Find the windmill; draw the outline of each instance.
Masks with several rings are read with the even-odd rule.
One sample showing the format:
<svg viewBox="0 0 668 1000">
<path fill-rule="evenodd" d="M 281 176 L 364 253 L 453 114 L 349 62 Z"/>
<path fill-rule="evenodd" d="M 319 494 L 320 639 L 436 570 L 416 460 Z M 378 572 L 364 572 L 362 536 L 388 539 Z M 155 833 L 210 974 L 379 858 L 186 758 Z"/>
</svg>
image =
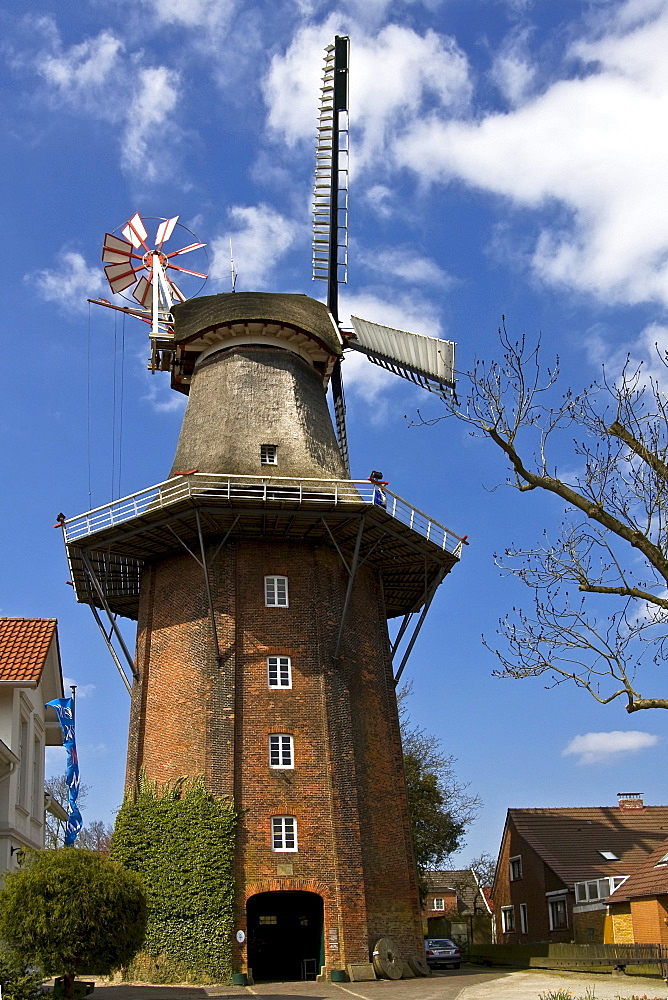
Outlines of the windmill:
<svg viewBox="0 0 668 1000">
<path fill-rule="evenodd" d="M 327 304 L 305 295 L 246 291 L 200 296 L 180 295 L 182 277 L 200 277 L 194 267 L 179 272 L 183 255 L 203 248 L 196 242 L 166 253 L 171 220 L 161 220 L 153 242 L 143 221 L 134 216 L 119 235 L 107 234 L 103 253 L 112 292 L 131 292 L 139 308 L 114 305 L 150 323 L 153 367 L 171 371 L 171 387 L 189 396 L 172 467 L 165 481 L 62 522 L 75 597 L 91 608 L 132 696 L 127 775 L 130 792 L 142 774 L 158 785 L 201 774 L 211 794 L 233 798 L 240 822 L 235 857 L 234 968 L 257 978 L 308 978 L 316 972 L 402 976 L 401 952 L 414 972 L 424 971 L 421 913 L 412 846 L 395 689 L 438 586 L 458 562 L 466 540 L 372 480 L 350 480 L 340 366 L 345 350 L 360 350 L 373 362 L 436 393 L 452 388 L 452 345 L 355 318 L 352 333 L 340 328 L 337 285 L 345 275 L 346 154 L 348 39 L 338 37 L 326 53 L 317 153 L 314 276 L 328 279 Z M 131 656 L 117 622 L 118 615 L 137 620 L 136 656 Z M 325 392 L 332 383 L 338 436 L 332 424 Z M 401 619 L 394 643 L 389 638 L 387 619 Z"/>
<path fill-rule="evenodd" d="M 318 125 L 313 210 L 313 243 L 312 278 L 327 281 L 327 304 L 333 319 L 339 324 L 338 284 L 347 283 L 348 249 L 348 197 L 349 151 L 348 107 L 349 39 L 345 36 L 336 36 L 333 44 L 327 46 L 325 52 Z M 351 316 L 352 330 L 341 329 L 345 340 L 344 348 L 362 352 L 372 362 L 432 392 L 443 396 L 454 389 L 454 343 L 403 331 Z M 332 369 L 331 382 L 338 440 L 345 466 L 350 471 L 345 415 L 346 410 L 341 369 L 343 354 Z"/>
</svg>

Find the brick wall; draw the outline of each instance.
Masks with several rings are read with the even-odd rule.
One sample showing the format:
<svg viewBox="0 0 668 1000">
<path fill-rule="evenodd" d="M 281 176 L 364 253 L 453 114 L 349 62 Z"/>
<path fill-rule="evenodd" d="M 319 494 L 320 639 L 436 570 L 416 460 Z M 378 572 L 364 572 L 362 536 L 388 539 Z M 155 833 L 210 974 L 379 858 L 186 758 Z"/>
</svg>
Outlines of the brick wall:
<svg viewBox="0 0 668 1000">
<path fill-rule="evenodd" d="M 552 941 L 570 941 L 572 937 L 572 897 L 568 902 L 568 928 L 563 931 L 550 931 L 547 892 L 562 887 L 555 875 L 516 830 L 510 820 L 506 826 L 500 852 L 497 877 L 494 889 L 494 910 L 498 943 L 513 944 Z M 515 931 L 511 933 L 502 931 L 502 907 L 514 906 Z M 510 881 L 510 858 L 521 856 L 522 870 L 521 878 Z M 527 906 L 528 933 L 521 933 L 520 903 Z"/>
<path fill-rule="evenodd" d="M 641 944 L 651 943 L 668 945 L 668 927 L 666 923 L 668 916 L 668 911 L 666 907 L 666 897 L 658 898 L 654 897 L 647 899 L 635 899 L 630 902 L 634 942 Z"/>
<path fill-rule="evenodd" d="M 370 945 L 382 934 L 394 938 L 405 956 L 422 951 L 421 917 L 412 852 L 396 703 L 381 588 L 372 571 L 361 566 L 352 595 L 339 662 L 332 660 L 348 578 L 337 552 L 325 547 L 265 540 L 227 543 L 209 567 L 220 658 L 216 659 L 202 570 L 190 555 L 176 556 L 147 570 L 143 581 L 136 659 L 142 678 L 133 695 L 128 772 L 130 785 L 143 765 L 150 779 L 162 782 L 188 774 L 205 774 L 208 786 L 218 795 L 232 795 L 241 814 L 237 852 L 237 928 L 245 929 L 245 901 L 256 892 L 303 889 L 316 892 L 324 899 L 327 967 L 368 960 Z M 297 817 L 299 852 L 274 853 L 271 848 L 270 819 L 274 814 Z M 268 766 L 268 734 L 283 733 L 294 736 L 295 769 L 279 771 Z M 268 689 L 267 656 L 284 655 L 292 657 L 293 689 Z M 286 575 L 289 581 L 289 608 L 266 608 L 264 602 L 264 575 Z"/>
</svg>

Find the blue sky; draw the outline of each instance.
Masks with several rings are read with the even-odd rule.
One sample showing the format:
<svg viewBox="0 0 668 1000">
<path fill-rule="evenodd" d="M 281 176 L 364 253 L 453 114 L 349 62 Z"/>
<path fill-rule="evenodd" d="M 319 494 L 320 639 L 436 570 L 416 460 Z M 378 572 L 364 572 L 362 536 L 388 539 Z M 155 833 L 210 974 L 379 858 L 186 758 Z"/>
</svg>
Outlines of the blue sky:
<svg viewBox="0 0 668 1000">
<path fill-rule="evenodd" d="M 2 142 L 4 392 L 0 419 L 6 454 L 1 526 L 4 552 L 0 615 L 58 617 L 64 672 L 79 684 L 78 722 L 82 778 L 91 788 L 85 818 L 112 821 L 122 793 L 129 702 L 88 610 L 74 602 L 55 514 L 74 514 L 163 480 L 171 464 L 185 401 L 160 374 L 147 374 L 144 325 L 85 302 L 107 291 L 99 255 L 103 237 L 133 215 L 179 218 L 207 244 L 210 293 L 229 290 L 229 238 L 233 239 L 239 289 L 324 293 L 310 278 L 310 202 L 318 89 L 324 45 L 338 32 L 351 35 L 350 268 L 340 311 L 458 342 L 457 368 L 498 355 L 496 332 L 503 313 L 513 334 L 541 335 L 546 355 L 559 354 L 564 383 L 578 389 L 625 356 L 652 357 L 653 343 L 668 344 L 668 138 L 668 0 L 349 0 L 336 5 L 316 0 L 49 0 L 0 2 Z M 412 682 L 411 716 L 458 758 L 457 773 L 485 803 L 458 863 L 484 850 L 497 852 L 506 807 L 614 804 L 619 791 L 642 791 L 649 804 L 665 804 L 665 712 L 626 714 L 621 704 L 604 708 L 566 684 L 548 692 L 544 682 L 493 679 L 494 659 L 480 638 L 493 640 L 498 618 L 529 595 L 494 567 L 493 554 L 514 542 L 530 545 L 562 514 L 557 499 L 513 492 L 501 456 L 454 421 L 411 428 L 418 406 L 428 418 L 440 413 L 437 400 L 354 356 L 344 364 L 354 478 L 380 468 L 396 492 L 472 543 L 436 598 L 406 675 Z M 641 688 L 644 695 L 663 695 L 666 681 L 656 669 Z"/>
</svg>

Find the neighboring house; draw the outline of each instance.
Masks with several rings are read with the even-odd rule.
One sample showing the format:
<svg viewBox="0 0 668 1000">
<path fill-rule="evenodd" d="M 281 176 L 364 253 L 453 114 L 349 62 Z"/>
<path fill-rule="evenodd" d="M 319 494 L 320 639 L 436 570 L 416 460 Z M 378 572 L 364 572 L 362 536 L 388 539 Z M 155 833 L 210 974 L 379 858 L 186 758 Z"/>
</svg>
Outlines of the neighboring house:
<svg viewBox="0 0 668 1000">
<path fill-rule="evenodd" d="M 497 939 L 501 943 L 558 942 L 598 943 L 613 941 L 612 920 L 605 901 L 627 878 L 639 871 L 650 855 L 664 844 L 668 829 L 668 806 L 645 806 L 640 794 L 619 794 L 617 807 L 514 809 L 508 811 L 498 859 L 493 891 Z"/>
<path fill-rule="evenodd" d="M 475 871 L 463 870 L 425 872 L 423 876 L 428 891 L 423 904 L 426 937 L 446 937 L 478 944 L 487 943 L 493 941 L 492 911 L 484 890 L 480 887 Z"/>
<path fill-rule="evenodd" d="M 668 841 L 664 841 L 658 849 L 654 851 L 643 865 L 614 891 L 607 902 L 611 928 L 611 940 L 615 943 L 661 944 L 668 945 Z"/>
<path fill-rule="evenodd" d="M 32 619 L 0 618 L 0 876 L 4 871 L 16 869 L 21 849 L 44 847 L 45 805 L 58 812 L 59 806 L 45 801 L 44 786 L 45 745 L 61 745 L 60 729 L 54 709 L 44 709 L 45 702 L 63 696 L 63 684 L 55 619 Z"/>
</svg>

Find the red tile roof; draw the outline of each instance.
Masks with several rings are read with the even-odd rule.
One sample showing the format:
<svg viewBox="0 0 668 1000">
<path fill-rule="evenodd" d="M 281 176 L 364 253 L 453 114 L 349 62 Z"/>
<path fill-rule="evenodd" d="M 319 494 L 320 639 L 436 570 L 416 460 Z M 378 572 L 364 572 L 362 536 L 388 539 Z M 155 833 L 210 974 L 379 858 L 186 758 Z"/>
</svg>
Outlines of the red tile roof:
<svg viewBox="0 0 668 1000">
<path fill-rule="evenodd" d="M 668 863 L 658 864 L 668 855 L 668 841 L 664 841 L 658 849 L 654 851 L 638 871 L 627 879 L 613 894 L 609 899 L 609 903 L 626 902 L 633 898 L 663 895 L 668 895 Z"/>
<path fill-rule="evenodd" d="M 621 809 L 617 807 L 549 808 L 541 809 L 509 809 L 508 817 L 520 834 L 566 885 L 596 877 L 630 875 L 642 866 L 650 853 L 654 852 L 668 837 L 668 806 L 645 806 L 638 809 Z M 612 851 L 619 860 L 605 861 L 600 851 Z"/>
<path fill-rule="evenodd" d="M 47 654 L 56 632 L 57 619 L 0 618 L 0 683 L 8 683 L 32 685 L 36 686 L 40 681 Z"/>
</svg>

